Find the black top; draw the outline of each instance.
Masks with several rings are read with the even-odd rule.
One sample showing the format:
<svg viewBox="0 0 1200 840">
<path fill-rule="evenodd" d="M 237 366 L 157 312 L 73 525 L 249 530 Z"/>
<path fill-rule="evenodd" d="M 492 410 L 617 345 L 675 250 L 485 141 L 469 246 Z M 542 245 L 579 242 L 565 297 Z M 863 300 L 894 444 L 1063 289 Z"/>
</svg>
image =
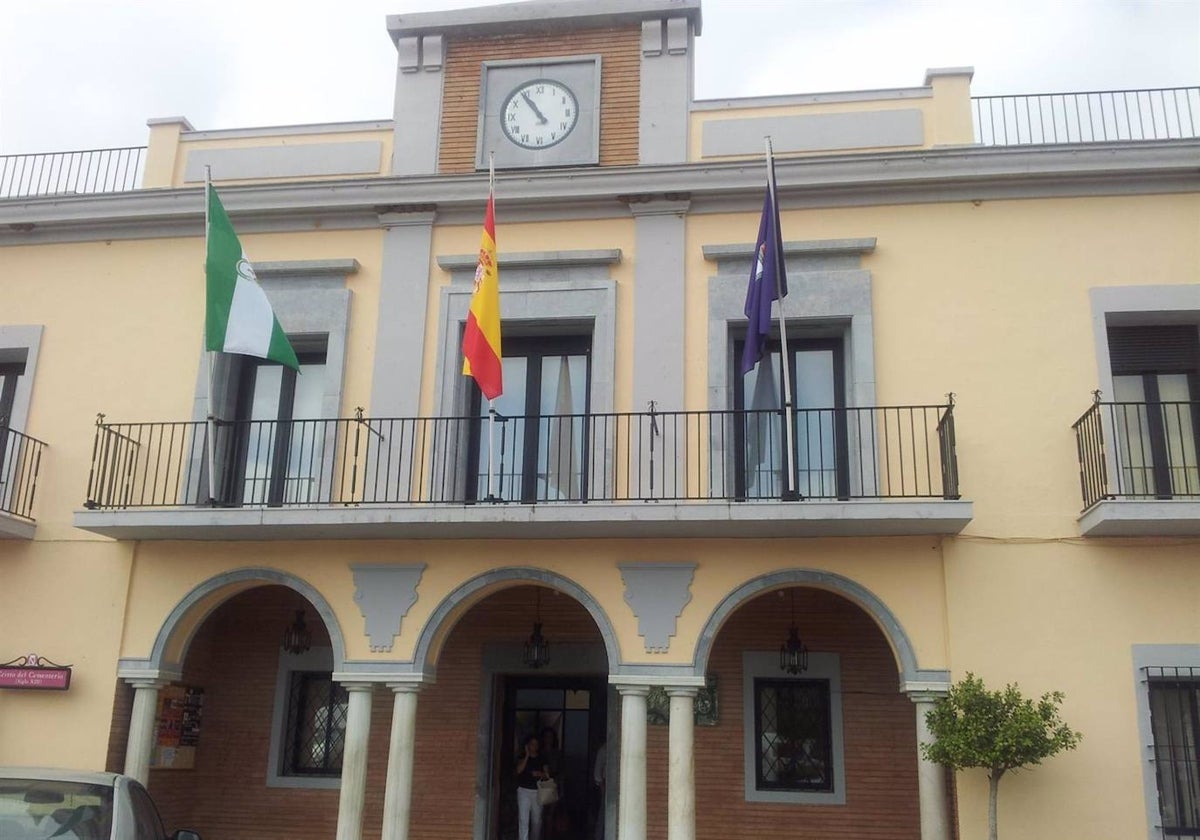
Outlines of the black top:
<svg viewBox="0 0 1200 840">
<path fill-rule="evenodd" d="M 517 774 L 517 786 L 523 788 L 532 789 L 536 789 L 538 780 L 533 774 L 534 771 L 544 771 L 546 765 L 544 757 L 539 754 L 530 758 L 526 763 L 524 770 Z M 518 767 L 522 758 L 517 758 Z"/>
</svg>

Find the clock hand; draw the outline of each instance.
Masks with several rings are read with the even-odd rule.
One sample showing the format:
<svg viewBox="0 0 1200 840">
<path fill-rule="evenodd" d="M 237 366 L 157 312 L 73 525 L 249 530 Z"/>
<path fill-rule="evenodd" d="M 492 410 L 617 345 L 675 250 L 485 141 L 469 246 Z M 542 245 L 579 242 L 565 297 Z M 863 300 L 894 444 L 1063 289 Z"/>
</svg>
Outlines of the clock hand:
<svg viewBox="0 0 1200 840">
<path fill-rule="evenodd" d="M 545 124 L 549 121 L 543 114 L 534 102 L 527 92 L 522 92 L 521 95 L 525 102 L 533 111 L 539 120 L 539 124 Z"/>
</svg>

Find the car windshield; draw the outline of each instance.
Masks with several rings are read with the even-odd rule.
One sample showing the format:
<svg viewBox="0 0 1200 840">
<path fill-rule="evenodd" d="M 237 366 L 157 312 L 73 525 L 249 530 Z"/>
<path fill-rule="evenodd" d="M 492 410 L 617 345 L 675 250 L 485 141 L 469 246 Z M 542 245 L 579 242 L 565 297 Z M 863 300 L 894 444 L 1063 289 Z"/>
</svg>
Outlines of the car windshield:
<svg viewBox="0 0 1200 840">
<path fill-rule="evenodd" d="M 49 840 L 53 838 L 64 840 L 108 840 L 111 831 L 113 790 L 110 786 L 63 781 L 8 778 L 0 778 L 0 839 L 5 840 Z"/>
</svg>

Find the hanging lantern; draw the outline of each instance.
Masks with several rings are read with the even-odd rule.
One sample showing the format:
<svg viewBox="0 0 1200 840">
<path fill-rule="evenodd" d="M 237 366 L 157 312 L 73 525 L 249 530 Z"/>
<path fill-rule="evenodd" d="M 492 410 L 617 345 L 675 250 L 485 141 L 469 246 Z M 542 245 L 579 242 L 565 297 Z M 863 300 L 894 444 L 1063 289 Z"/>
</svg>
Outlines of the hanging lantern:
<svg viewBox="0 0 1200 840">
<path fill-rule="evenodd" d="M 540 586 L 536 591 L 536 617 L 531 634 L 524 644 L 523 662 L 527 667 L 535 669 L 543 667 L 549 663 L 549 643 L 542 633 L 542 623 L 540 619 Z"/>
<path fill-rule="evenodd" d="M 800 638 L 797 625 L 795 621 L 795 590 L 791 589 L 791 608 L 792 618 L 787 640 L 780 646 L 780 669 L 788 674 L 797 675 L 806 671 L 808 667 L 808 650 Z"/>
<path fill-rule="evenodd" d="M 304 610 L 297 610 L 292 624 L 286 628 L 283 636 L 282 647 L 288 653 L 296 655 L 307 652 L 311 648 L 312 636 L 304 621 Z"/>
</svg>

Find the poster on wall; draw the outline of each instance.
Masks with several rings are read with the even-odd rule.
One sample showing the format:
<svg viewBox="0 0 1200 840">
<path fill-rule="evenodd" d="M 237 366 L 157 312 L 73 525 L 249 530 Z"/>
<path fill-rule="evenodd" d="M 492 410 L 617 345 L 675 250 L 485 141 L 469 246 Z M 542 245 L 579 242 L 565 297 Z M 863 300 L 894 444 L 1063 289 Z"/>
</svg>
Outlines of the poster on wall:
<svg viewBox="0 0 1200 840">
<path fill-rule="evenodd" d="M 151 764 L 153 768 L 170 769 L 193 769 L 195 760 L 195 752 L 199 739 L 204 696 L 204 689 L 180 685 L 172 685 L 159 690 L 155 740 Z"/>
</svg>

